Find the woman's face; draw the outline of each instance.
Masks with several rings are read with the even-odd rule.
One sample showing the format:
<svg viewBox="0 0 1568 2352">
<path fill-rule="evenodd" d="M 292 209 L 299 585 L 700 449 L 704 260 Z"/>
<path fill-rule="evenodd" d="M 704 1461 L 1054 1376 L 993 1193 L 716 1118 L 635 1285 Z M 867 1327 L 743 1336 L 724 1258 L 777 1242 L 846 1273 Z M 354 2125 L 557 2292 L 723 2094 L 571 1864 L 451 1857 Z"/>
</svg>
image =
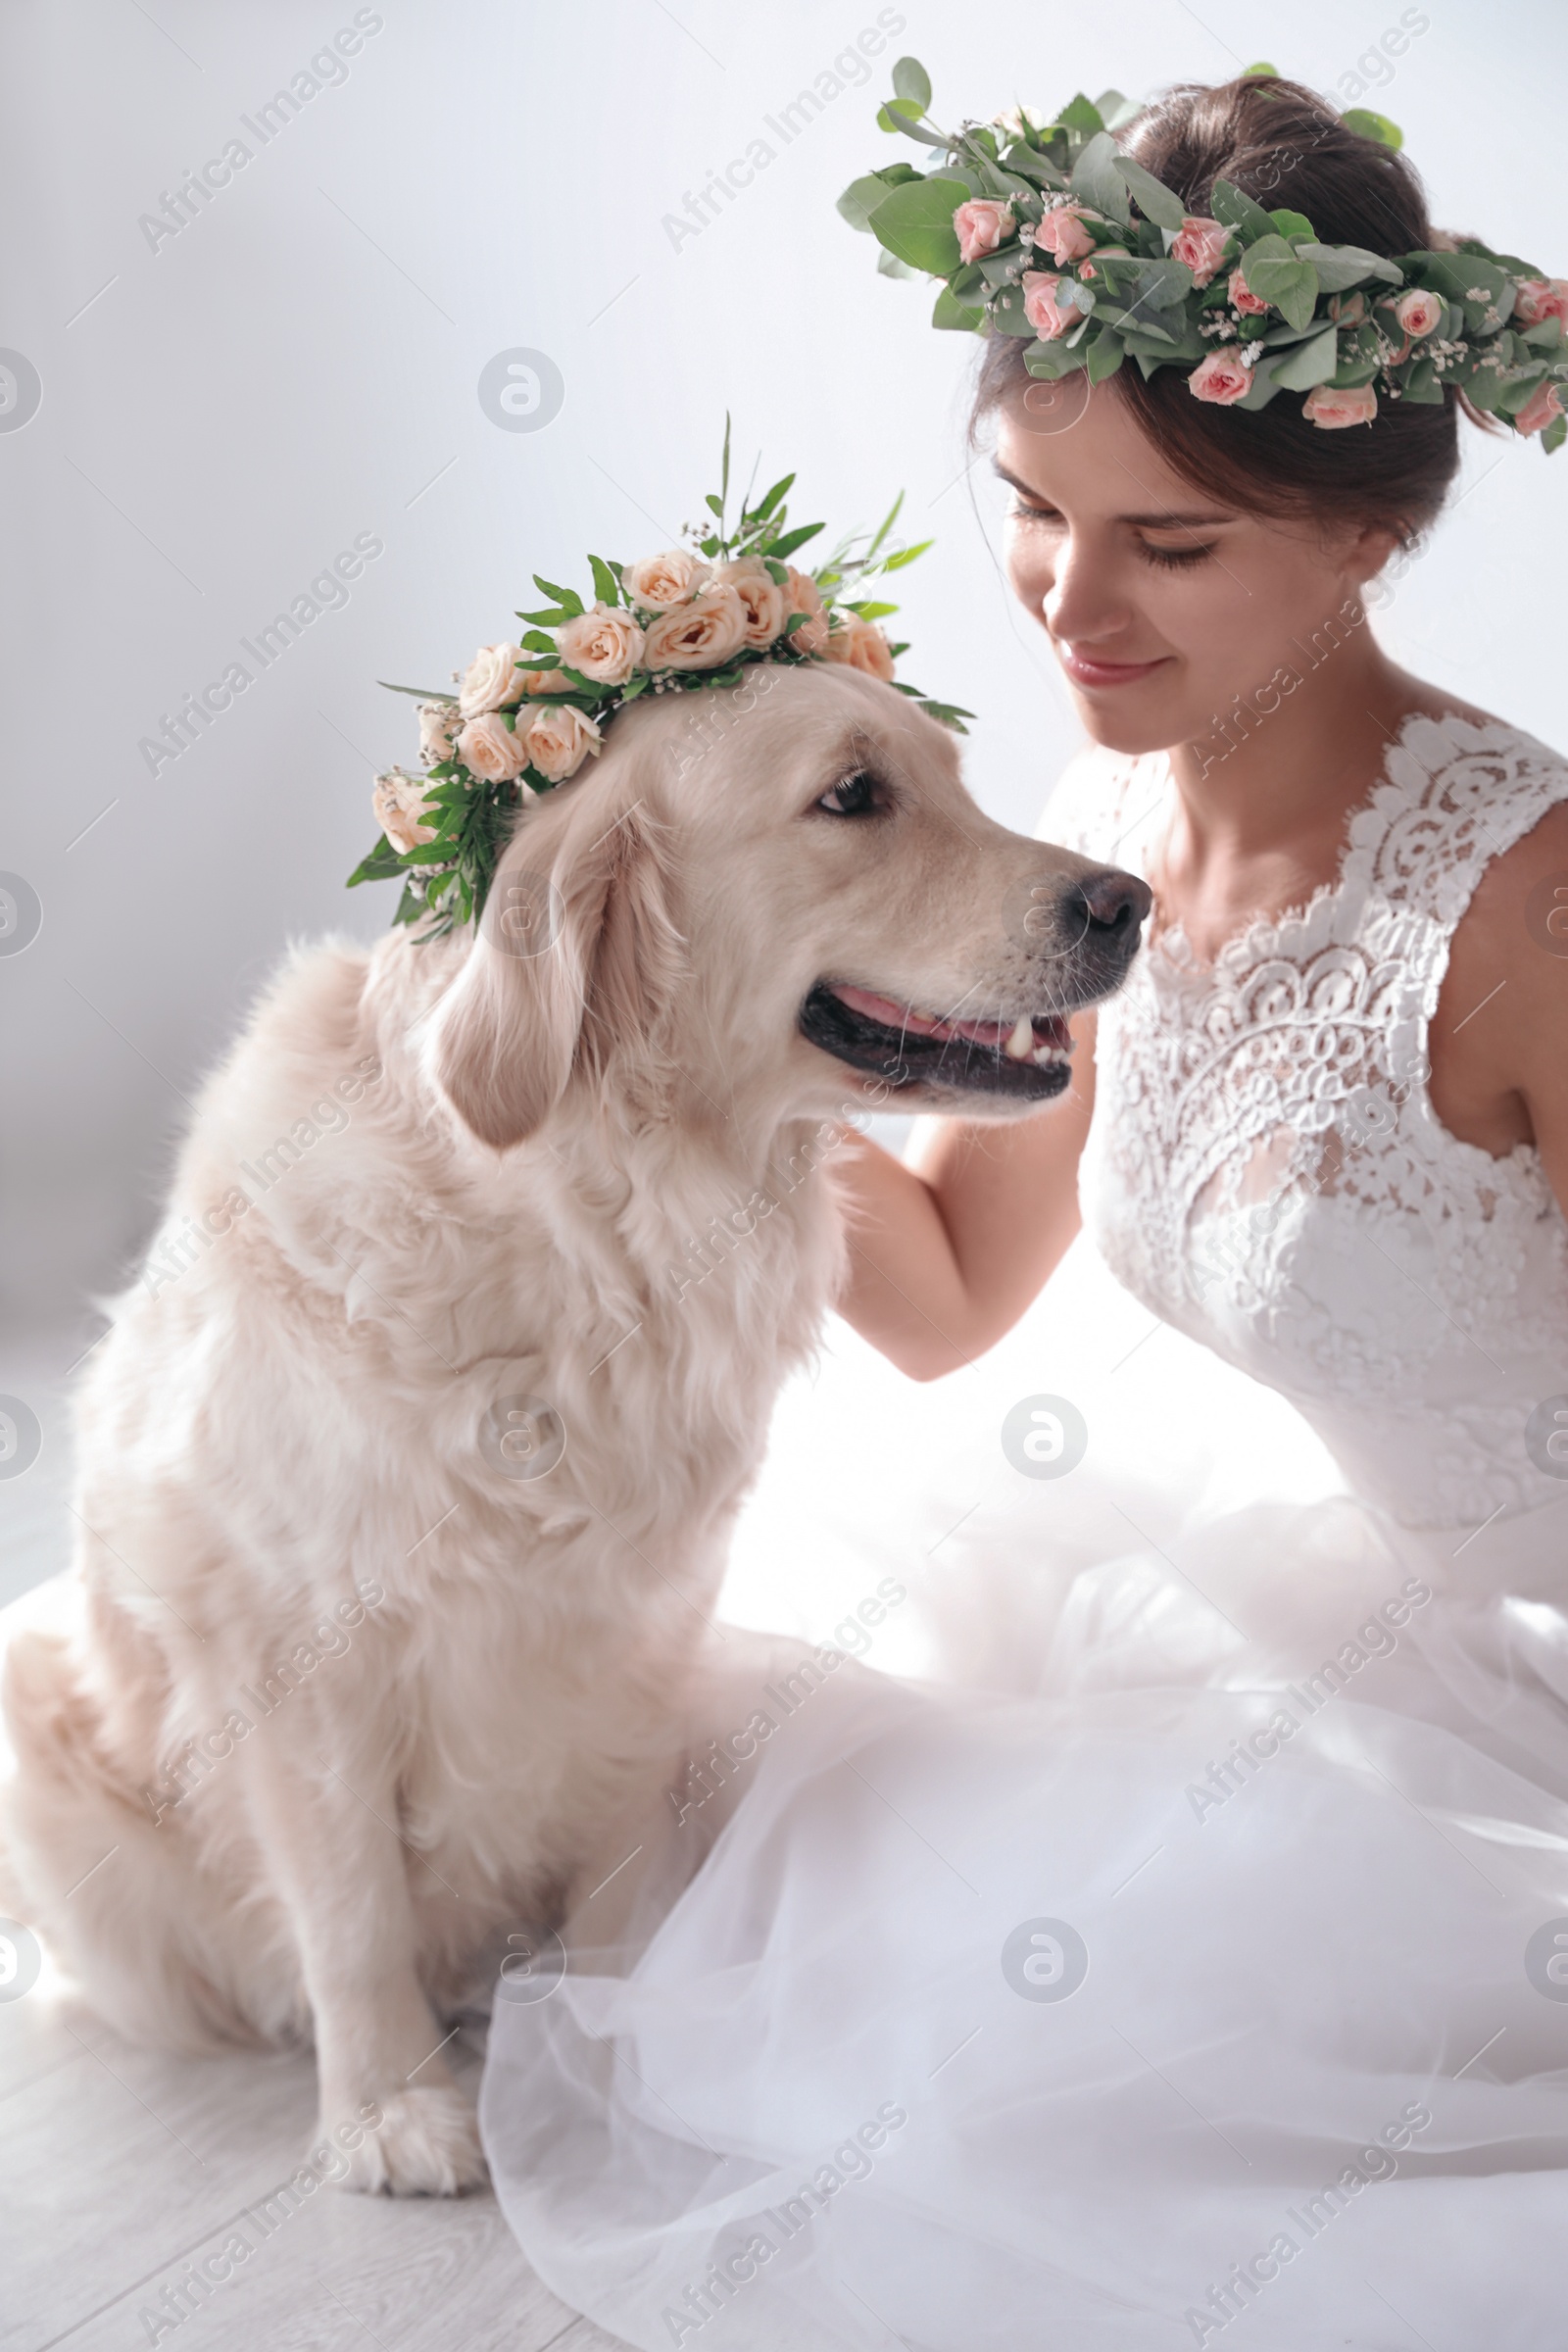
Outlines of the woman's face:
<svg viewBox="0 0 1568 2352">
<path fill-rule="evenodd" d="M 1132 754 L 1207 738 L 1238 696 L 1248 703 L 1294 690 L 1277 673 L 1304 677 L 1335 644 L 1366 643 L 1357 599 L 1360 585 L 1385 564 L 1394 544 L 1387 531 L 1336 531 L 1261 518 L 1197 491 L 1163 462 L 1110 383 L 1090 394 L 1081 374 L 1056 387 L 1033 389 L 1034 414 L 1015 393 L 1003 405 L 996 464 L 1014 493 L 1006 523 L 1005 562 L 1012 590 L 1048 632 L 1086 728 L 1094 740 Z"/>
</svg>

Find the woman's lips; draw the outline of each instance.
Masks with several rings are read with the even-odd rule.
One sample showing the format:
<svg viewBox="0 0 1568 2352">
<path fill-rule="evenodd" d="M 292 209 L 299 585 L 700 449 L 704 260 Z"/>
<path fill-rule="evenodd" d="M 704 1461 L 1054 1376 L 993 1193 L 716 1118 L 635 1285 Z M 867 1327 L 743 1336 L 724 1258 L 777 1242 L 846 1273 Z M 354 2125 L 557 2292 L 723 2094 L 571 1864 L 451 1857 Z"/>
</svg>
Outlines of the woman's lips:
<svg viewBox="0 0 1568 2352">
<path fill-rule="evenodd" d="M 1115 662 L 1095 658 L 1067 644 L 1061 644 L 1058 649 L 1063 669 L 1072 684 L 1091 690 L 1127 685 L 1141 681 L 1162 665 L 1169 656 L 1140 662 Z"/>
</svg>

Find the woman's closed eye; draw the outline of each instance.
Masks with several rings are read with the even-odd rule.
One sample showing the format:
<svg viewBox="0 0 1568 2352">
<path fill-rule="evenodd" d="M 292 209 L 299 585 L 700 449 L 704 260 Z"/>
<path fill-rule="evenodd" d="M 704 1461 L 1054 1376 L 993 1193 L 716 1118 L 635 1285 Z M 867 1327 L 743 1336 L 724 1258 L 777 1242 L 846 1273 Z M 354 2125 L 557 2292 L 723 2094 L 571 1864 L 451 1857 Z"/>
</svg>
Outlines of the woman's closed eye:
<svg viewBox="0 0 1568 2352">
<path fill-rule="evenodd" d="M 1213 552 L 1213 543 L 1188 543 L 1177 545 L 1159 545 L 1147 541 L 1139 541 L 1140 556 L 1152 564 L 1167 568 L 1188 568 L 1206 560 Z"/>
</svg>

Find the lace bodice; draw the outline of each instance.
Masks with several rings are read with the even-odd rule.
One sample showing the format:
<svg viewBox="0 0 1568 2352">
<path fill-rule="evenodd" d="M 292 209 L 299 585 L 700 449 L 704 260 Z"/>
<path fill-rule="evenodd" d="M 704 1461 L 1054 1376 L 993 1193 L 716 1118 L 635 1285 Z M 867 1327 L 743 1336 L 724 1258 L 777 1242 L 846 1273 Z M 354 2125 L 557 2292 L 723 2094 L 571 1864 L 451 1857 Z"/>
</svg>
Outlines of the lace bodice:
<svg viewBox="0 0 1568 2352">
<path fill-rule="evenodd" d="M 1532 1145 L 1496 1158 L 1443 1127 L 1426 1093 L 1426 1045 L 1455 928 L 1489 860 L 1520 840 L 1568 790 L 1568 762 L 1512 727 L 1414 716 L 1403 726 L 1370 801 L 1353 815 L 1340 874 L 1298 912 L 1249 927 L 1203 967 L 1178 929 L 1159 934 L 1100 1020 L 1096 1115 L 1081 1176 L 1086 1224 L 1114 1273 L 1153 1311 L 1291 1398 L 1319 1431 L 1356 1490 L 1411 1527 L 1467 1527 L 1562 1498 L 1563 1487 L 1537 1465 L 1544 1441 L 1530 1416 L 1568 1388 L 1568 1230 Z M 1162 832 L 1174 787 L 1163 754 L 1087 771 L 1048 808 L 1043 834 L 1141 872 Z"/>
</svg>

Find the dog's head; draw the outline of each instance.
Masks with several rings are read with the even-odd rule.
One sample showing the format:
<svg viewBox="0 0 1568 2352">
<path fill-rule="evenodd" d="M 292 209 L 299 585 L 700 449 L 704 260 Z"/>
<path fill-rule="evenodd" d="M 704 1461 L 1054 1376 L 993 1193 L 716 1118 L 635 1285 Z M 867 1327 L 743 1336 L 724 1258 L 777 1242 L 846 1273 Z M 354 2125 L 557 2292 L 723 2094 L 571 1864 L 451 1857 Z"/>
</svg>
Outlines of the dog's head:
<svg viewBox="0 0 1568 2352">
<path fill-rule="evenodd" d="M 983 815 L 962 785 L 955 737 L 893 689 L 840 665 L 760 665 L 734 688 L 653 697 L 617 717 L 599 760 L 524 815 L 499 866 L 479 933 L 431 1028 L 433 1074 L 459 1114 L 481 1139 L 502 1150 L 534 1133 L 574 1086 L 590 1087 L 653 1117 L 843 1115 L 867 1101 L 991 1117 L 1028 1110 L 1069 1084 L 1067 1015 L 1115 990 L 1135 956 L 1150 893 L 1136 878 L 1008 831 Z"/>
</svg>

